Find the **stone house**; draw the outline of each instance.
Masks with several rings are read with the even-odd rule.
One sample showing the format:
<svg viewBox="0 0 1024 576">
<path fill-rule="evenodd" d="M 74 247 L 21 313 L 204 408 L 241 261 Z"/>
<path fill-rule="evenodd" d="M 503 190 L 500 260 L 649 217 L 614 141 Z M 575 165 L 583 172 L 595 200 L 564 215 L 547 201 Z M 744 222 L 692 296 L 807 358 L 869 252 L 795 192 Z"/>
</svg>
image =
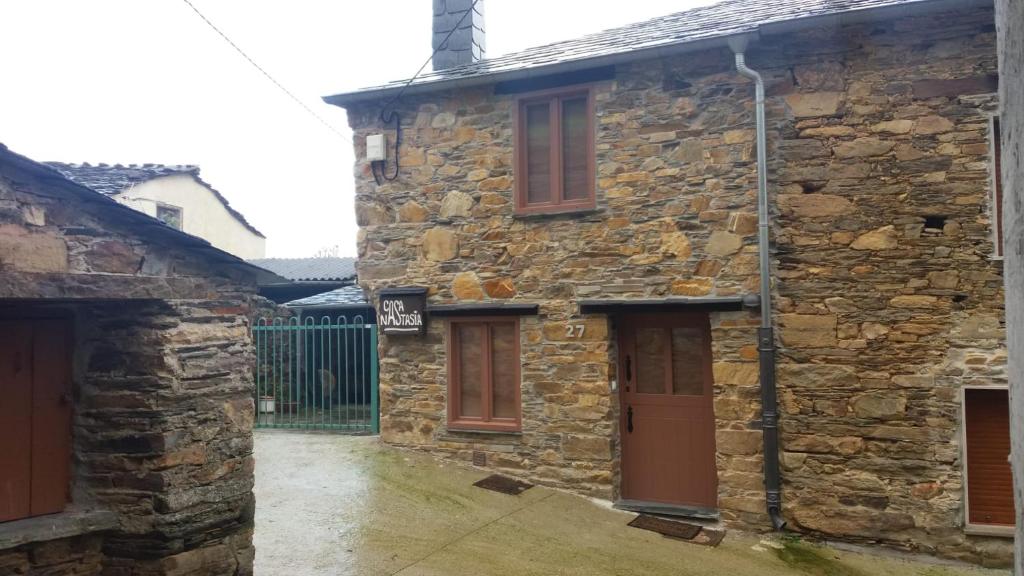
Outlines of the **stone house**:
<svg viewBox="0 0 1024 576">
<path fill-rule="evenodd" d="M 1012 555 L 1012 524 L 1001 257 L 993 240 L 999 227 L 999 190 L 991 175 L 998 156 L 995 30 L 991 2 L 930 0 L 770 1 L 734 0 L 515 54 L 485 59 L 481 6 L 455 0 L 435 0 L 435 71 L 413 79 L 324 98 L 346 109 L 354 135 L 360 283 L 375 302 L 405 287 L 403 306 L 417 307 L 409 288 L 425 289 L 423 333 L 383 334 L 379 343 L 382 439 L 614 501 L 621 507 L 718 519 L 729 526 L 758 530 L 776 527 L 993 564 L 1007 563 Z M 763 124 L 758 121 L 757 75 L 764 80 Z"/>
<path fill-rule="evenodd" d="M 249 574 L 252 570 L 253 471 L 252 442 L 253 404 L 248 309 L 258 281 L 269 273 L 68 179 L 52 169 L 0 147 L 0 430 L 0 574 L 92 575 Z"/>
<path fill-rule="evenodd" d="M 215 247 L 245 259 L 264 258 L 266 237 L 258 230 L 218 191 L 200 177 L 200 167 L 192 165 L 141 164 L 137 165 L 77 164 L 47 162 L 44 163 L 78 184 L 107 195 L 119 202 L 158 219 L 170 226 L 206 240 Z"/>
</svg>

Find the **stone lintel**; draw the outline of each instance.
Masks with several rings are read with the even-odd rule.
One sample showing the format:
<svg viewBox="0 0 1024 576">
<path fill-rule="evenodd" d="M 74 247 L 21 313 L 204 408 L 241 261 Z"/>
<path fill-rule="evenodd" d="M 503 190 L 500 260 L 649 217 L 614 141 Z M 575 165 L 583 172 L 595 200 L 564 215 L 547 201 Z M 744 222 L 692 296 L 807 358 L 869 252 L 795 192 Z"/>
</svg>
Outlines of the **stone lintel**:
<svg viewBox="0 0 1024 576">
<path fill-rule="evenodd" d="M 627 312 L 632 313 L 709 310 L 722 311 L 738 311 L 744 308 L 744 296 L 732 296 L 728 297 L 704 297 L 700 298 L 674 297 L 655 299 L 610 299 L 580 300 L 580 314 Z"/>
<path fill-rule="evenodd" d="M 464 304 L 430 305 L 426 308 L 429 315 L 436 316 L 446 316 L 450 317 L 467 316 L 525 316 L 538 314 L 539 304 L 515 303 L 482 303 L 480 304 Z"/>
<path fill-rule="evenodd" d="M 96 532 L 108 531 L 119 527 L 119 522 L 115 512 L 107 510 L 76 510 L 2 523 L 0 523 L 0 550 L 10 549 L 30 543 L 68 538 Z"/>
</svg>

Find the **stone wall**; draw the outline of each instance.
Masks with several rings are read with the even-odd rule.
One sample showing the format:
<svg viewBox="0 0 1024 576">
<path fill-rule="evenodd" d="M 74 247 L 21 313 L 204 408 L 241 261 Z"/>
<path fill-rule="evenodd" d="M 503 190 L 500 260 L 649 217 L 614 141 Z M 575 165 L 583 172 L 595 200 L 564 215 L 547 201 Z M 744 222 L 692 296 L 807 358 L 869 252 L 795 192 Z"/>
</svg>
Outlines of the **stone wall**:
<svg viewBox="0 0 1024 576">
<path fill-rule="evenodd" d="M 912 549 L 995 563 L 1008 562 L 1010 540 L 964 537 L 960 390 L 965 385 L 1006 385 L 1001 264 L 994 257 L 991 197 L 990 116 L 996 109 L 993 13 L 983 11 L 944 19 L 938 27 L 928 18 L 912 18 L 850 30 L 843 52 L 808 38 L 792 70 L 792 87 L 780 99 L 792 114 L 776 124 L 774 181 L 779 218 L 776 239 L 781 354 L 778 372 L 785 480 L 785 513 L 797 527 L 834 536 L 885 540 Z M 782 60 L 763 64 L 776 69 Z"/>
<path fill-rule="evenodd" d="M 50 517 L 60 526 L 62 517 L 115 513 L 117 522 L 99 527 L 83 523 L 80 535 L 53 536 L 0 551 L 0 567 L 9 563 L 28 573 L 131 575 L 208 574 L 250 574 L 252 570 L 253 470 L 251 427 L 254 416 L 249 318 L 255 288 L 255 274 L 242 265 L 199 254 L 172 232 L 105 199 L 74 188 L 48 174 L 0 161 L 0 312 L 60 311 L 71 316 L 75 340 L 72 499 L 67 512 Z M 16 533 L 19 522 L 27 526 L 40 518 L 3 523 L 4 534 Z"/>
<path fill-rule="evenodd" d="M 748 64 L 764 73 L 768 86 L 769 157 L 774 237 L 785 514 L 794 529 L 835 537 L 869 540 L 961 558 L 1006 563 L 1010 540 L 964 535 L 958 393 L 962 384 L 1005 384 L 1001 268 L 992 258 L 987 116 L 995 110 L 995 42 L 992 10 L 910 17 L 763 38 L 748 54 Z M 713 50 L 674 59 L 619 65 L 613 80 L 596 82 L 597 210 L 565 216 L 517 217 L 512 214 L 512 96 L 494 94 L 491 87 L 402 97 L 401 174 L 396 181 L 375 185 L 364 154 L 364 136 L 381 131 L 378 102 L 348 108 L 355 134 L 360 283 L 373 295 L 384 286 L 427 285 L 431 304 L 514 300 L 539 303 L 539 315 L 521 320 L 523 435 L 456 433 L 445 428 L 446 370 L 444 323 L 434 319 L 425 338 L 381 337 L 382 438 L 388 442 L 427 449 L 465 460 L 482 451 L 490 467 L 606 498 L 618 496 L 618 405 L 608 383 L 615 373 L 614 322 L 602 315 L 579 315 L 579 299 L 742 295 L 758 290 L 752 85 L 735 73 L 729 51 Z M 719 506 L 723 520 L 735 526 L 765 529 L 754 313 L 712 313 Z M 566 322 L 586 324 L 584 339 L 566 340 Z"/>
<path fill-rule="evenodd" d="M 81 536 L 26 544 L 12 549 L 0 551 L 0 574 L 9 575 L 42 574 L 57 576 L 91 576 L 101 573 L 103 559 L 102 548 L 103 538 L 99 535 L 87 535 Z"/>
</svg>

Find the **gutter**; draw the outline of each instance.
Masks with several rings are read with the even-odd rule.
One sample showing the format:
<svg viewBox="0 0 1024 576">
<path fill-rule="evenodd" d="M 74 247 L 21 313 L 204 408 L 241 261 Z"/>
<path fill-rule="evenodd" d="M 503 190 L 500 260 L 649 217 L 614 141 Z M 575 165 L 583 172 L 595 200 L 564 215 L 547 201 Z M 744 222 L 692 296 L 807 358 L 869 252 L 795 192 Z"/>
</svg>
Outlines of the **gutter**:
<svg viewBox="0 0 1024 576">
<path fill-rule="evenodd" d="M 993 6 L 993 0 L 921 0 L 909 3 L 805 17 L 735 28 L 720 35 L 682 42 L 667 42 L 663 45 L 568 61 L 552 64 L 448 78 L 411 84 L 405 87 L 406 81 L 321 97 L 324 102 L 341 107 L 372 101 L 402 93 L 408 95 L 467 88 L 558 74 L 601 66 L 621 64 L 647 59 L 665 58 L 691 52 L 727 47 L 738 38 L 774 36 L 819 27 L 892 19 L 906 16 Z"/>
<path fill-rule="evenodd" d="M 776 351 L 772 318 L 770 251 L 769 237 L 770 219 L 768 206 L 766 145 L 765 94 L 763 79 L 760 74 L 746 65 L 744 52 L 749 38 L 739 37 L 732 40 L 729 45 L 734 52 L 736 69 L 739 74 L 755 82 L 757 173 L 758 237 L 761 325 L 758 330 L 759 374 L 761 398 L 761 411 L 766 509 L 775 530 L 783 530 L 787 523 L 782 516 L 781 497 L 781 480 L 779 458 L 779 440 L 776 381 Z"/>
</svg>

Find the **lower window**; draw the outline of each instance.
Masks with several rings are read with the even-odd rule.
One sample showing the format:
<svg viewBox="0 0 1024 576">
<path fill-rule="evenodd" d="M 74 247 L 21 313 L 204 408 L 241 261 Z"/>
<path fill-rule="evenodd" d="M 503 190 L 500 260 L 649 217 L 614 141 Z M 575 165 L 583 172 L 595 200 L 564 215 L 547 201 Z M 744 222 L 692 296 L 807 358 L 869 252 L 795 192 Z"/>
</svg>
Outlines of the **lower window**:
<svg viewBox="0 0 1024 576">
<path fill-rule="evenodd" d="M 1015 519 L 1011 469 L 1008 459 L 1010 452 L 1009 414 L 1008 391 L 1004 389 L 966 388 L 964 392 L 964 444 L 967 493 L 966 510 L 967 522 L 970 527 L 1003 526 L 1013 526 Z"/>
<path fill-rule="evenodd" d="M 519 431 L 521 418 L 520 399 L 520 383 L 519 330 L 518 319 L 496 318 L 468 318 L 449 320 L 449 380 L 448 427 L 452 429 Z"/>
</svg>

